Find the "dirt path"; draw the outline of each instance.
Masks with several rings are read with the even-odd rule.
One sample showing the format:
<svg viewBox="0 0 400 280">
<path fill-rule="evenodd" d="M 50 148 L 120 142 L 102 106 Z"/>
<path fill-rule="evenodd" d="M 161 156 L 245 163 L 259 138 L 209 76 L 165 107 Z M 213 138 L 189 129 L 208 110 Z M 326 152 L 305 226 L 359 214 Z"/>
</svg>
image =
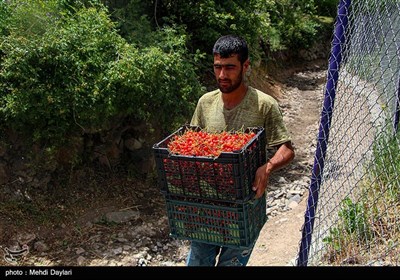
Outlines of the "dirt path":
<svg viewBox="0 0 400 280">
<path fill-rule="evenodd" d="M 305 197 L 296 208 L 290 211 L 275 217 L 270 218 L 264 227 L 258 239 L 252 255 L 247 266 L 275 266 L 296 265 L 295 261 L 299 250 L 299 243 L 301 239 L 301 230 L 304 220 L 304 212 L 306 208 L 306 200 Z"/>
<path fill-rule="evenodd" d="M 282 98 L 280 102 L 284 112 L 285 120 L 292 135 L 293 141 L 295 147 L 296 157 L 293 163 L 283 170 L 276 173 L 277 178 L 283 177 L 287 181 L 294 183 L 303 180 L 309 185 L 312 167 L 320 114 L 323 98 L 323 89 L 325 84 L 326 68 L 320 64 L 310 65 L 308 69 L 289 73 L 282 80 Z M 307 191 L 297 206 L 291 210 L 269 218 L 262 230 L 248 264 L 250 266 L 276 266 L 295 265 L 301 239 L 301 231 L 304 221 L 304 216 L 307 204 Z M 279 188 L 279 180 L 271 180 L 272 187 Z"/>
</svg>

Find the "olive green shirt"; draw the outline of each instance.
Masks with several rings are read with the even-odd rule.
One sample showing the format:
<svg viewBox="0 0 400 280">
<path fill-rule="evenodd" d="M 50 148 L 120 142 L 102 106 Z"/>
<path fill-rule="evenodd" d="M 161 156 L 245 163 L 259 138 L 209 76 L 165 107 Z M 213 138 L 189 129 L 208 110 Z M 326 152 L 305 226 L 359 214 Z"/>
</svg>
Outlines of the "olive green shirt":
<svg viewBox="0 0 400 280">
<path fill-rule="evenodd" d="M 282 113 L 277 101 L 271 96 L 259 90 L 249 86 L 246 94 L 243 100 L 234 108 L 229 110 L 225 108 L 222 99 L 220 90 L 215 90 L 204 94 L 199 100 L 191 121 L 190 125 L 196 125 L 211 132 L 231 131 L 245 129 L 248 127 L 265 127 L 267 147 L 275 146 L 291 140 L 290 136 L 284 123 Z"/>
</svg>

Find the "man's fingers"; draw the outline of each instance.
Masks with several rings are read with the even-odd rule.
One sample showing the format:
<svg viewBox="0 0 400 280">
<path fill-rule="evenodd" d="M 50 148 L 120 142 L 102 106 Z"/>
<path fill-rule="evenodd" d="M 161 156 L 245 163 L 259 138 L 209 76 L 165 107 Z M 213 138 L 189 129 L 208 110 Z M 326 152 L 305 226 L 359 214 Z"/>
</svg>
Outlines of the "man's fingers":
<svg viewBox="0 0 400 280">
<path fill-rule="evenodd" d="M 253 191 L 257 191 L 258 187 L 259 189 L 260 181 L 261 181 L 259 178 L 257 181 L 256 179 L 256 184 L 253 185 L 252 189 Z"/>
</svg>

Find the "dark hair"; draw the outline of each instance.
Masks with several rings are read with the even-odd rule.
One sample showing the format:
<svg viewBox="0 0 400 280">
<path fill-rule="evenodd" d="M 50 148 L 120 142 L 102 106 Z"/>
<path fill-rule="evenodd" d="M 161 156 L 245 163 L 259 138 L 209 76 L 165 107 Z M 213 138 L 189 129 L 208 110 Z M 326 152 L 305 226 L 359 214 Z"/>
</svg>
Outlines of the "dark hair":
<svg viewBox="0 0 400 280">
<path fill-rule="evenodd" d="M 242 38 L 238 36 L 234 35 L 227 35 L 220 37 L 215 43 L 213 49 L 213 53 L 214 55 L 218 54 L 219 55 L 223 58 L 227 58 L 232 56 L 233 55 L 237 54 L 240 62 L 243 64 L 248 58 L 248 47 L 246 41 Z"/>
</svg>

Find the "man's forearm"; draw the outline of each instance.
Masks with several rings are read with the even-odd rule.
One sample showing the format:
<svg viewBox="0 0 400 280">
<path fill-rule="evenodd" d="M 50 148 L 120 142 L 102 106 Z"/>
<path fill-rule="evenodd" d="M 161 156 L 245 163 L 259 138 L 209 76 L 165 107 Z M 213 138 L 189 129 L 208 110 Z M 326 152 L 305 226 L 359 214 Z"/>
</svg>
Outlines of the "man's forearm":
<svg viewBox="0 0 400 280">
<path fill-rule="evenodd" d="M 281 168 L 282 168 L 287 165 L 293 160 L 294 156 L 295 156 L 293 147 L 291 143 L 292 142 L 287 142 L 283 144 L 282 144 L 271 158 L 267 161 L 266 166 L 266 172 L 268 175 L 272 172 Z"/>
</svg>

